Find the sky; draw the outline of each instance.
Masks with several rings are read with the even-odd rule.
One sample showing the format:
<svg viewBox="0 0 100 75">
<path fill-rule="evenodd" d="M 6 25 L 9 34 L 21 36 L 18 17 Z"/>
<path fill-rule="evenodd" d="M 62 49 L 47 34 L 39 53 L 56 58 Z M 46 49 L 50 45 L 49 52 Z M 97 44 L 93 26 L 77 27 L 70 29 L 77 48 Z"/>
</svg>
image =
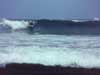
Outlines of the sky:
<svg viewBox="0 0 100 75">
<path fill-rule="evenodd" d="M 4 18 L 17 19 L 90 19 L 96 17 L 100 17 L 100 8 L 99 10 L 100 4 L 100 0 L 0 0 L 0 18 Z"/>
</svg>

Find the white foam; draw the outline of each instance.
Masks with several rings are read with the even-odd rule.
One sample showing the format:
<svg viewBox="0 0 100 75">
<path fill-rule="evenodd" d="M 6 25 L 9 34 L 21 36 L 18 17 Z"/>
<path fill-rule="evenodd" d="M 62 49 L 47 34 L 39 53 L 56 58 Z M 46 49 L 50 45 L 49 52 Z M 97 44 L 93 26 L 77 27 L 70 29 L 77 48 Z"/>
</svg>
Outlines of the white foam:
<svg viewBox="0 0 100 75">
<path fill-rule="evenodd" d="M 13 62 L 18 63 L 29 63 L 38 64 L 49 65 L 53 66 L 58 65 L 64 66 L 79 67 L 91 68 L 95 67 L 96 68 L 100 67 L 100 57 L 96 57 L 96 55 L 93 55 L 87 52 L 76 50 L 78 51 L 70 50 L 70 48 L 64 48 L 66 49 L 62 48 L 64 49 L 60 48 L 47 48 L 43 47 L 45 48 L 33 47 L 34 48 L 27 47 L 21 48 L 23 47 L 17 48 L 11 47 L 13 48 L 8 48 L 11 52 L 7 54 L 1 54 L 0 57 L 4 59 L 0 59 L 0 63 L 12 63 L 10 62 L 15 63 Z M 11 51 L 11 49 L 13 50 L 15 51 Z"/>
<path fill-rule="evenodd" d="M 80 22 L 82 21 L 76 20 L 71 20 L 74 22 Z"/>
<path fill-rule="evenodd" d="M 20 35 L 15 33 L 12 34 L 2 34 L 2 36 L 0 38 L 1 39 L 0 42 L 0 64 L 15 63 L 26 63 L 39 64 L 55 66 L 56 65 L 66 66 L 75 67 L 93 68 L 100 68 L 100 48 L 94 46 L 99 46 L 99 41 L 100 37 L 99 36 L 94 37 L 74 36 L 68 36 L 46 35 L 31 35 L 20 33 Z M 54 46 L 51 46 L 52 45 Z M 5 46 L 7 47 L 4 47 Z"/>
<path fill-rule="evenodd" d="M 85 22 L 90 20 L 81 20 L 75 19 L 77 20 L 73 19 L 72 22 L 77 22 L 75 23 L 80 22 Z"/>
<path fill-rule="evenodd" d="M 29 23 L 25 21 L 16 21 L 12 20 L 2 19 L 2 22 L 1 20 L 0 24 L 3 24 L 5 27 L 6 25 L 10 27 L 14 30 L 19 29 L 27 28 L 27 27 Z"/>
<path fill-rule="evenodd" d="M 100 18 L 96 17 L 95 16 L 94 21 L 100 21 Z"/>
</svg>

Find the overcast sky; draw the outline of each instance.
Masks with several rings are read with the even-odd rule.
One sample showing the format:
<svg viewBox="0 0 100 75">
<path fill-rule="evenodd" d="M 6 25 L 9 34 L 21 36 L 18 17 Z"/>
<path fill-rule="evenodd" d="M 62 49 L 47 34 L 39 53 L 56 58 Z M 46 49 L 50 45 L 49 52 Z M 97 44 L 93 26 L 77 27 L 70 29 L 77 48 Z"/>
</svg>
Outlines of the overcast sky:
<svg viewBox="0 0 100 75">
<path fill-rule="evenodd" d="M 8 18 L 21 19 L 25 18 L 25 19 L 29 18 L 27 19 L 87 19 L 89 18 L 100 17 L 100 0 L 0 0 L 0 18 Z"/>
</svg>

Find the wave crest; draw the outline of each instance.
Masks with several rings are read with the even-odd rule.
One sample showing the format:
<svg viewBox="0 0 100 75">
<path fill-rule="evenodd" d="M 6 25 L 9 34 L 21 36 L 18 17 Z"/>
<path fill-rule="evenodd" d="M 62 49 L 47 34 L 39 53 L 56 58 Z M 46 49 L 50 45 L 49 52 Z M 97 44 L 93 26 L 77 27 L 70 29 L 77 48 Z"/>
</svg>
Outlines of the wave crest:
<svg viewBox="0 0 100 75">
<path fill-rule="evenodd" d="M 0 27 L 3 28 L 9 28 L 15 30 L 17 29 L 21 29 L 28 28 L 26 27 L 30 24 L 28 22 L 23 20 L 21 21 L 14 20 L 2 19 L 0 22 Z"/>
</svg>

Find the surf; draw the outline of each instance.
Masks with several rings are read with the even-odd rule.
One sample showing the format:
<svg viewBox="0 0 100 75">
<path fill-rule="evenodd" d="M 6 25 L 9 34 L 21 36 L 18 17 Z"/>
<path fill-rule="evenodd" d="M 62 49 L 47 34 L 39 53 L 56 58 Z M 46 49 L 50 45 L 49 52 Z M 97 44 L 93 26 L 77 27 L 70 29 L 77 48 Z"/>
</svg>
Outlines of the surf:
<svg viewBox="0 0 100 75">
<path fill-rule="evenodd" d="M 10 32 L 17 31 L 22 31 L 29 34 L 44 34 L 59 35 L 100 35 L 100 20 L 49 20 L 45 19 L 35 20 L 14 20 L 2 19 L 0 22 L 0 32 L 8 32 L 12 31 Z"/>
<path fill-rule="evenodd" d="M 10 29 L 14 30 L 23 29 L 28 28 L 26 27 L 30 24 L 28 22 L 23 20 L 21 21 L 14 20 L 2 19 L 0 22 L 0 28 L 1 26 L 4 30 L 4 27 L 6 29 Z"/>
</svg>

